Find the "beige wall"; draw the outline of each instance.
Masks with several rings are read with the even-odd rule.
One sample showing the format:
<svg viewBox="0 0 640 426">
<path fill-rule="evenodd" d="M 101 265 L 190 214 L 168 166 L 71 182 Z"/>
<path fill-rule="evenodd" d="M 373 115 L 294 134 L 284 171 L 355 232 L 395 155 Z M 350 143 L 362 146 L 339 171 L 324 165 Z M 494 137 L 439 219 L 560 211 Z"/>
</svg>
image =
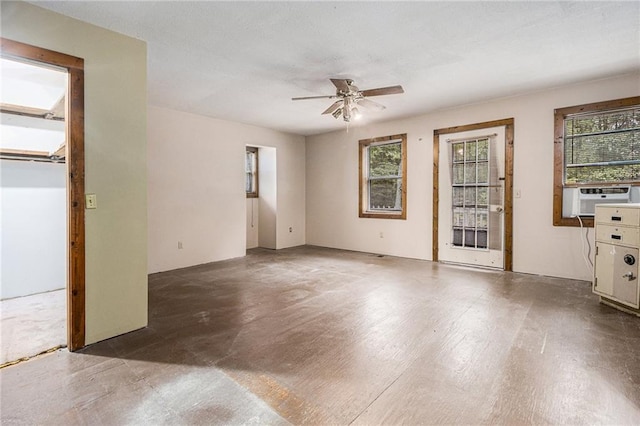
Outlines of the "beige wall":
<svg viewBox="0 0 640 426">
<path fill-rule="evenodd" d="M 407 119 L 371 125 L 353 126 L 350 129 L 307 138 L 306 222 L 307 226 L 307 244 L 371 252 L 422 259 L 432 259 L 432 161 L 433 133 L 435 129 L 513 117 L 515 121 L 515 144 L 514 189 L 521 192 L 521 198 L 514 199 L 514 230 L 513 265 L 514 271 L 588 280 L 592 277 L 581 256 L 582 245 L 579 228 L 552 227 L 553 151 L 553 118 L 554 108 L 640 95 L 640 75 L 634 74 L 565 87 L 427 114 Z M 358 211 L 358 139 L 408 133 L 408 199 L 408 220 L 359 219 Z M 593 245 L 593 233 L 591 229 L 589 236 Z M 379 237 L 381 231 L 385 238 Z"/>
<path fill-rule="evenodd" d="M 304 137 L 284 133 L 259 127 L 150 106 L 148 126 L 149 140 L 148 152 L 149 164 L 148 182 L 149 214 L 149 272 L 152 273 L 216 261 L 245 255 L 247 245 L 246 230 L 247 207 L 244 166 L 246 145 L 275 148 L 276 163 L 275 216 L 275 248 L 282 248 L 305 244 L 305 148 Z M 260 233 L 267 230 L 268 225 L 259 220 Z M 265 207 L 260 203 L 259 212 L 264 213 Z M 182 242 L 182 249 L 178 249 L 178 241 Z M 295 232 L 289 233 L 290 226 Z M 260 186 L 261 192 L 267 188 Z"/>
<path fill-rule="evenodd" d="M 1 2 L 1 36 L 7 38 L 83 58 L 85 62 L 85 142 L 86 192 L 97 194 L 98 209 L 86 211 L 86 344 L 91 343 L 146 326 L 147 322 L 147 212 L 146 189 L 146 43 L 21 2 Z"/>
</svg>

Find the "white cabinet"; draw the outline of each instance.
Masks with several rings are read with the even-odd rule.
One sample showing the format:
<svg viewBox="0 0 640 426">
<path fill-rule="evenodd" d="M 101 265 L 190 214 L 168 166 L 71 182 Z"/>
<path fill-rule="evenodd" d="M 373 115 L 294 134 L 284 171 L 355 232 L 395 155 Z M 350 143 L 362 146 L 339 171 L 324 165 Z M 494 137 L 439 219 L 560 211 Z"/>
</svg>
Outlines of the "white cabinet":
<svg viewBox="0 0 640 426">
<path fill-rule="evenodd" d="M 606 205 L 596 205 L 595 223 L 596 252 L 594 273 L 593 292 L 599 295 L 602 302 L 620 309 L 640 315 L 640 281 L 638 277 L 640 261 L 639 255 L 640 239 L 640 204 L 610 204 Z"/>
</svg>

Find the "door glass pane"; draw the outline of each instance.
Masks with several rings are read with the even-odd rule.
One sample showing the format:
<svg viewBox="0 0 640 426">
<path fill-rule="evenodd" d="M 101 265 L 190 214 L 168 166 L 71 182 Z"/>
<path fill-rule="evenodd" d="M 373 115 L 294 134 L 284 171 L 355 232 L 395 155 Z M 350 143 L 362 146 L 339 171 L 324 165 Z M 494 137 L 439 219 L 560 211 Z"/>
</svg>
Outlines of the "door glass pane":
<svg viewBox="0 0 640 426">
<path fill-rule="evenodd" d="M 461 228 L 454 228 L 453 231 L 453 239 L 452 244 L 457 247 L 459 247 L 463 245 L 463 229 Z"/>
<path fill-rule="evenodd" d="M 465 208 L 464 217 L 464 224 L 465 228 L 475 228 L 476 221 L 475 214 L 475 208 Z"/>
<path fill-rule="evenodd" d="M 467 184 L 476 182 L 476 165 L 475 161 L 470 163 L 465 163 L 464 168 L 465 178 L 463 182 Z"/>
<path fill-rule="evenodd" d="M 465 195 L 464 199 L 465 203 L 465 205 L 475 205 L 476 203 L 476 187 L 471 186 L 473 187 L 465 187 L 464 189 Z"/>
<path fill-rule="evenodd" d="M 495 220 L 490 212 L 489 205 L 494 203 L 492 199 L 492 189 L 502 192 L 494 184 L 493 180 L 497 181 L 497 177 L 493 176 L 489 161 L 490 157 L 490 142 L 488 138 L 452 143 L 451 167 L 452 183 L 452 226 L 451 235 L 453 247 L 469 248 L 486 250 L 489 246 L 489 237 L 492 220 Z"/>
<path fill-rule="evenodd" d="M 481 162 L 477 163 L 477 182 L 480 183 L 488 183 L 489 167 L 489 163 L 487 162 Z"/>
<path fill-rule="evenodd" d="M 478 209 L 476 219 L 477 217 L 476 227 L 479 229 L 486 229 L 488 225 L 488 211 L 486 210 L 479 210 Z"/>
<path fill-rule="evenodd" d="M 481 206 L 487 205 L 488 201 L 488 188 L 486 187 L 478 187 L 477 190 L 478 190 L 477 199 L 477 205 L 483 205 Z"/>
<path fill-rule="evenodd" d="M 465 247 L 474 248 L 476 243 L 475 233 L 474 229 L 470 229 L 466 228 L 464 230 L 464 245 Z"/>
<path fill-rule="evenodd" d="M 476 142 L 474 141 L 470 141 L 466 143 L 466 150 L 465 148 L 466 154 L 465 159 L 468 161 L 475 161 L 476 159 Z"/>
<path fill-rule="evenodd" d="M 487 231 L 484 231 L 478 230 L 476 234 L 477 236 L 476 242 L 477 248 L 487 248 Z"/>
<path fill-rule="evenodd" d="M 477 142 L 477 160 L 480 161 L 484 161 L 488 160 L 489 143 L 488 139 L 482 139 Z"/>
<path fill-rule="evenodd" d="M 453 156 L 453 161 L 455 162 L 459 162 L 464 161 L 464 143 L 454 143 L 452 144 Z"/>
<path fill-rule="evenodd" d="M 464 225 L 464 209 L 462 208 L 455 208 L 453 214 L 453 226 L 456 227 L 463 227 Z"/>
<path fill-rule="evenodd" d="M 453 183 L 456 184 L 463 184 L 464 182 L 464 164 L 453 164 Z"/>
<path fill-rule="evenodd" d="M 453 190 L 453 205 L 456 206 L 463 206 L 464 202 L 464 187 L 454 187 Z"/>
</svg>

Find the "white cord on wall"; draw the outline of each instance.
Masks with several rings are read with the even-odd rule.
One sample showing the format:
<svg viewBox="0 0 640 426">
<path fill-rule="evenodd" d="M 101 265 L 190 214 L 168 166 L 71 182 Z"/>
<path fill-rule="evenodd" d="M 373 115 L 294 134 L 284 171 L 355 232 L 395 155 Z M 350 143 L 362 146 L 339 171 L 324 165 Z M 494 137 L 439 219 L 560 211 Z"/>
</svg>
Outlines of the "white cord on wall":
<svg viewBox="0 0 640 426">
<path fill-rule="evenodd" d="M 583 241 L 582 255 L 585 262 L 593 275 L 593 264 L 590 259 L 591 249 L 590 244 L 588 240 L 588 228 L 584 229 L 583 223 L 579 215 L 572 216 L 578 219 L 580 224 L 581 232 L 581 237 Z M 585 248 L 588 248 L 588 250 L 585 254 Z M 581 231 L 585 231 L 584 233 Z"/>
</svg>

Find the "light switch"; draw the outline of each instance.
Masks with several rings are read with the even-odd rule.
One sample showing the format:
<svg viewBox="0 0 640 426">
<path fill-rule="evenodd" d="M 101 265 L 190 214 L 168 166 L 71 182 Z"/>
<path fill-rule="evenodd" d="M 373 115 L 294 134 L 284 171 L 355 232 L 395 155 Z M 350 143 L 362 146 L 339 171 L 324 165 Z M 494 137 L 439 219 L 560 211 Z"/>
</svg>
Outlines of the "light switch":
<svg viewBox="0 0 640 426">
<path fill-rule="evenodd" d="M 97 207 L 97 199 L 96 194 L 85 194 L 85 205 L 86 209 L 96 209 Z"/>
</svg>

